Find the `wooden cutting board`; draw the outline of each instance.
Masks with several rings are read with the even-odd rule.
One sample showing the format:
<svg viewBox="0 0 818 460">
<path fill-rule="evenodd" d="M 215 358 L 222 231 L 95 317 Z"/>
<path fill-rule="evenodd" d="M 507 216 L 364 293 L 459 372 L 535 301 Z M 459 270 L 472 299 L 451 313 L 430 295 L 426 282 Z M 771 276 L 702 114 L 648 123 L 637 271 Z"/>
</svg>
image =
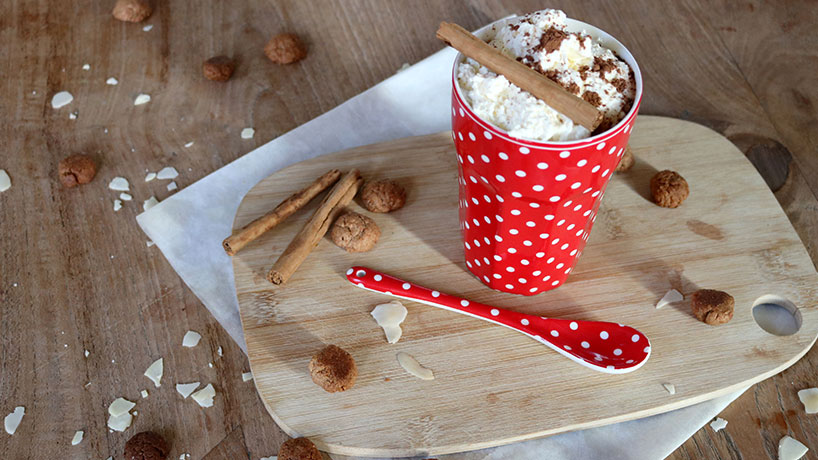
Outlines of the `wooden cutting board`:
<svg viewBox="0 0 818 460">
<path fill-rule="evenodd" d="M 531 298 L 490 291 L 465 269 L 457 219 L 457 187 L 454 149 L 449 132 L 366 146 L 317 158 L 283 169 L 257 184 L 242 201 L 233 224 L 236 229 L 273 208 L 279 201 L 331 168 L 359 168 L 366 179 L 394 178 L 408 187 L 408 202 L 402 210 L 389 214 L 372 214 L 383 233 L 375 251 L 349 255 L 325 239 L 284 287 L 273 287 L 263 276 L 315 208 L 319 200 L 244 249 L 233 260 L 238 298 L 255 383 L 270 414 L 289 435 L 310 437 L 323 451 L 356 456 L 400 456 L 435 455 L 476 449 L 649 416 L 708 400 L 764 379 L 787 368 L 807 352 L 818 334 L 818 276 L 799 238 L 767 186 L 747 159 L 725 137 L 697 124 L 663 117 L 639 116 L 630 144 L 638 162 L 629 172 L 616 174 L 609 187 L 585 253 L 565 286 Z M 652 340 L 652 355 L 644 367 L 627 375 L 607 375 L 581 367 L 521 334 L 475 319 L 409 301 L 401 342 L 390 345 L 368 312 L 390 298 L 352 286 L 343 274 L 353 264 L 368 266 L 428 287 L 489 304 L 543 316 L 621 322 L 638 328 Z M 357 384 L 348 392 L 329 394 L 312 383 L 307 368 L 310 357 L 326 343 L 341 346 L 353 355 L 360 369 Z M 656 310 L 654 305 L 672 287 L 687 295 L 702 287 L 724 290 L 736 297 L 736 313 L 730 324 L 712 328 L 692 318 L 688 300 Z M 773 294 L 797 304 L 803 325 L 794 335 L 778 336 L 765 332 L 755 323 L 751 309 L 761 296 Z M 690 198 L 678 209 L 659 208 L 647 200 L 648 181 L 658 168 L 680 171 L 691 187 Z M 402 350 L 435 372 L 436 380 L 422 381 L 405 373 L 394 356 Z M 677 393 L 670 395 L 661 384 L 673 383 Z"/>
</svg>

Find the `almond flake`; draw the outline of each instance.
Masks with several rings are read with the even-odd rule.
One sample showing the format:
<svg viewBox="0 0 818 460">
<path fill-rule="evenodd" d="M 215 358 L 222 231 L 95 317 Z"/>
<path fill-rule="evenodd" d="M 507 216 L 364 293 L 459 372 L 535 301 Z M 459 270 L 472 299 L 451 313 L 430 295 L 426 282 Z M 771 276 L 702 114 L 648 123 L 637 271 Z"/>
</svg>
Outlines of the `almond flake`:
<svg viewBox="0 0 818 460">
<path fill-rule="evenodd" d="M 125 192 L 129 191 L 129 183 L 126 178 L 120 177 L 116 177 L 111 180 L 108 186 L 109 189 L 116 191 Z"/>
<path fill-rule="evenodd" d="M 54 109 L 58 109 L 66 105 L 70 104 L 73 100 L 73 95 L 66 91 L 60 91 L 52 96 L 51 104 Z"/>
<path fill-rule="evenodd" d="M 670 289 L 656 305 L 656 309 L 659 309 L 669 304 L 680 301 L 684 300 L 684 296 L 678 291 L 674 289 Z"/>
<path fill-rule="evenodd" d="M 116 79 L 117 78 L 111 77 L 106 80 L 106 84 L 111 85 L 116 85 L 118 84 L 118 80 Z"/>
<path fill-rule="evenodd" d="M 0 192 L 3 192 L 7 190 L 11 187 L 11 180 L 8 174 L 5 170 L 1 169 L 0 170 Z"/>
<path fill-rule="evenodd" d="M 159 204 L 159 201 L 153 196 L 151 196 L 151 197 L 143 202 L 143 211 L 147 211 L 158 204 Z"/>
<path fill-rule="evenodd" d="M 159 359 L 152 363 L 145 372 L 144 375 L 150 379 L 154 383 L 157 388 L 161 386 L 161 381 L 163 374 L 163 358 L 159 358 Z"/>
<path fill-rule="evenodd" d="M 175 179 L 179 175 L 177 170 L 173 167 L 165 167 L 156 174 L 156 178 L 162 180 L 166 180 Z"/>
<path fill-rule="evenodd" d="M 84 433 L 83 431 L 79 430 L 80 431 L 76 431 L 71 441 L 71 445 L 73 446 L 77 445 L 81 443 L 83 439 Z"/>
<path fill-rule="evenodd" d="M 138 94 L 134 100 L 134 104 L 135 106 L 142 105 L 147 103 L 151 101 L 151 96 L 147 94 L 141 93 L 139 94 Z"/>
<path fill-rule="evenodd" d="M 241 131 L 240 135 L 242 139 L 252 139 L 254 136 L 254 132 L 255 132 L 253 128 L 245 128 Z"/>
<path fill-rule="evenodd" d="M 718 417 L 710 423 L 711 428 L 716 432 L 717 432 L 723 429 L 727 426 L 728 422 L 725 420 L 719 417 Z"/>
<path fill-rule="evenodd" d="M 22 419 L 25 414 L 25 408 L 22 406 L 17 406 L 14 411 L 5 417 L 4 422 L 4 426 L 5 430 L 9 435 L 13 435 L 16 431 L 20 424 Z"/>
<path fill-rule="evenodd" d="M 201 338 L 200 334 L 194 331 L 190 330 L 184 335 L 182 345 L 190 348 L 195 347 L 199 342 Z"/>
<path fill-rule="evenodd" d="M 201 382 L 191 382 L 193 383 L 181 384 L 176 384 L 176 389 L 179 394 L 184 398 L 186 398 L 192 394 L 199 386 Z"/>
<path fill-rule="evenodd" d="M 403 352 L 399 352 L 397 355 L 397 359 L 400 365 L 409 373 L 414 376 L 423 380 L 434 380 L 434 376 L 433 371 L 424 367 L 412 356 Z"/>
<path fill-rule="evenodd" d="M 802 389 L 797 393 L 800 400 L 804 406 L 806 414 L 811 414 L 818 413 L 818 388 L 809 388 L 807 389 Z"/>
<path fill-rule="evenodd" d="M 779 441 L 778 450 L 778 460 L 797 460 L 804 456 L 809 450 L 804 444 L 789 436 L 785 436 Z"/>
<path fill-rule="evenodd" d="M 213 406 L 213 401 L 216 394 L 214 388 L 212 384 L 208 384 L 205 388 L 194 393 L 191 396 L 200 406 L 205 408 Z"/>
</svg>

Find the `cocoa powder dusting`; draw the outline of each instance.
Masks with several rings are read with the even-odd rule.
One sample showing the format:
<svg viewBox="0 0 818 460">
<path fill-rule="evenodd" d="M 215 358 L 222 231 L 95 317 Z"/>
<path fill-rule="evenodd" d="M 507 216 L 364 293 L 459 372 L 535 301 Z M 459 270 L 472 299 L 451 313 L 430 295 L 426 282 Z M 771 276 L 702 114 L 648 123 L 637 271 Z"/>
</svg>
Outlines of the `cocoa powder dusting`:
<svg viewBox="0 0 818 460">
<path fill-rule="evenodd" d="M 551 27 L 544 32 L 540 39 L 540 43 L 533 49 L 538 52 L 544 49 L 547 54 L 558 50 L 563 40 L 565 40 L 568 36 L 567 32 Z"/>
<path fill-rule="evenodd" d="M 608 72 L 616 69 L 616 66 L 613 60 L 605 60 L 598 56 L 595 56 L 594 59 L 592 70 L 600 72 L 600 74 L 604 76 L 604 74 Z"/>
<path fill-rule="evenodd" d="M 601 99 L 599 95 L 595 92 L 591 91 L 587 91 L 582 95 L 582 99 L 589 103 L 595 107 L 599 107 L 601 103 Z"/>
<path fill-rule="evenodd" d="M 628 87 L 628 83 L 625 79 L 617 78 L 619 79 L 614 79 L 611 83 L 616 89 L 619 93 L 624 94 L 624 92 L 627 88 Z"/>
</svg>

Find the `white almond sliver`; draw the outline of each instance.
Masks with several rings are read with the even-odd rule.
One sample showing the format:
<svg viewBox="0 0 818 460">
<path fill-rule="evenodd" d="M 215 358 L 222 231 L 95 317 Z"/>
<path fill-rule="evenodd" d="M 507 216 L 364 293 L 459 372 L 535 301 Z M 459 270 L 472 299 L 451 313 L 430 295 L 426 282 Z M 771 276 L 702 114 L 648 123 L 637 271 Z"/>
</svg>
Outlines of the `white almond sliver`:
<svg viewBox="0 0 818 460">
<path fill-rule="evenodd" d="M 118 199 L 116 199 L 114 200 L 113 209 L 115 212 L 120 210 L 122 207 L 122 201 Z"/>
<path fill-rule="evenodd" d="M 126 413 L 117 417 L 113 416 L 109 416 L 107 423 L 108 427 L 112 430 L 116 431 L 121 432 L 125 431 L 132 423 L 133 417 L 130 413 Z"/>
<path fill-rule="evenodd" d="M 205 408 L 213 406 L 213 401 L 216 394 L 214 388 L 212 384 L 208 384 L 205 388 L 194 393 L 191 396 L 200 406 Z"/>
<path fill-rule="evenodd" d="M 168 184 L 167 185 L 166 187 L 168 191 L 173 191 L 178 189 L 178 188 L 177 184 L 173 181 Z"/>
<path fill-rule="evenodd" d="M 8 414 L 4 419 L 4 426 L 5 430 L 9 435 L 13 435 L 16 431 L 20 424 L 22 419 L 25 414 L 25 408 L 22 406 L 17 406 L 12 413 Z"/>
<path fill-rule="evenodd" d="M 185 148 L 188 148 L 194 145 L 194 142 L 192 141 L 190 142 L 189 142 L 185 144 L 184 145 Z"/>
<path fill-rule="evenodd" d="M 401 336 L 402 332 L 400 325 L 405 319 L 407 315 L 407 310 L 399 301 L 393 301 L 388 303 L 378 305 L 372 310 L 371 314 L 378 324 L 384 330 L 388 343 L 397 343 Z"/>
<path fill-rule="evenodd" d="M 145 182 L 149 182 L 157 178 L 157 174 L 153 172 L 148 172 L 145 178 Z"/>
<path fill-rule="evenodd" d="M 165 167 L 156 174 L 156 178 L 162 180 L 167 180 L 176 178 L 179 175 L 177 170 L 173 167 Z"/>
<path fill-rule="evenodd" d="M 717 432 L 723 429 L 727 426 L 728 422 L 725 420 L 719 417 L 718 417 L 710 423 L 711 428 L 716 432 Z"/>
<path fill-rule="evenodd" d="M 60 91 L 52 96 L 51 104 L 54 109 L 58 109 L 66 105 L 70 104 L 73 100 L 73 95 L 66 91 Z"/>
<path fill-rule="evenodd" d="M 789 436 L 785 436 L 779 441 L 778 450 L 778 460 L 797 460 L 804 456 L 809 450 L 804 444 Z"/>
<path fill-rule="evenodd" d="M 684 296 L 681 293 L 674 289 L 669 290 L 659 301 L 656 305 L 656 309 L 659 309 L 669 304 L 680 301 L 684 300 Z"/>
<path fill-rule="evenodd" d="M 147 211 L 157 205 L 160 202 L 154 197 L 156 196 L 151 196 L 151 197 L 143 202 L 143 211 Z"/>
<path fill-rule="evenodd" d="M 260 460 L 276 460 L 279 458 L 276 456 L 272 456 L 268 457 L 261 457 Z"/>
<path fill-rule="evenodd" d="M 201 338 L 200 334 L 192 330 L 187 332 L 183 338 L 182 346 L 187 347 L 195 347 L 199 342 Z"/>
<path fill-rule="evenodd" d="M 157 388 L 161 386 L 161 381 L 163 374 L 163 358 L 159 358 L 148 367 L 144 374 L 146 376 L 154 383 Z"/>
<path fill-rule="evenodd" d="M 797 393 L 800 400 L 804 406 L 806 414 L 811 414 L 818 413 L 818 388 L 809 388 L 807 389 L 802 389 Z"/>
<path fill-rule="evenodd" d="M 242 379 L 244 383 L 253 379 L 253 375 L 252 372 L 246 372 L 242 374 Z"/>
<path fill-rule="evenodd" d="M 0 192 L 3 192 L 7 190 L 11 187 L 11 180 L 8 174 L 5 170 L 0 169 Z"/>
<path fill-rule="evenodd" d="M 128 194 L 129 193 L 122 192 L 119 196 L 121 200 L 126 201 L 131 201 L 132 199 L 132 195 Z"/>
<path fill-rule="evenodd" d="M 130 401 L 120 397 L 115 400 L 109 405 L 108 410 L 109 415 L 116 417 L 129 412 L 136 404 Z"/>
<path fill-rule="evenodd" d="M 129 191 L 129 183 L 126 178 L 120 177 L 116 177 L 111 180 L 108 186 L 109 189 L 116 191 L 125 192 Z"/>
<path fill-rule="evenodd" d="M 135 106 L 142 105 L 148 103 L 151 99 L 150 95 L 142 93 L 139 93 L 134 100 L 134 104 Z"/>
<path fill-rule="evenodd" d="M 82 66 L 82 70 L 90 70 L 90 65 L 86 63 Z"/>
<path fill-rule="evenodd" d="M 142 30 L 146 32 L 150 31 L 153 27 L 152 23 L 143 27 Z"/>
<path fill-rule="evenodd" d="M 217 350 L 217 352 L 220 357 L 223 356 L 223 350 L 221 346 L 219 346 Z"/>
<path fill-rule="evenodd" d="M 176 384 L 176 388 L 177 392 L 185 398 L 191 395 L 199 386 L 201 382 L 191 382 L 193 383 L 181 384 Z"/>
<path fill-rule="evenodd" d="M 676 392 L 675 385 L 673 384 L 667 383 L 663 383 L 662 385 L 669 394 L 674 395 Z"/>
<path fill-rule="evenodd" d="M 254 136 L 254 129 L 252 128 L 245 128 L 241 131 L 241 135 L 240 133 L 242 139 L 252 139 Z"/>
<path fill-rule="evenodd" d="M 116 85 L 118 84 L 118 80 L 116 79 L 117 78 L 111 77 L 106 80 L 106 84 L 111 85 Z"/>
<path fill-rule="evenodd" d="M 397 359 L 400 365 L 409 373 L 414 376 L 423 380 L 434 380 L 434 373 L 429 369 L 425 368 L 412 356 L 403 352 L 399 352 L 397 355 Z"/>
<path fill-rule="evenodd" d="M 84 435 L 84 431 L 78 430 L 80 431 L 76 431 L 71 441 L 71 446 L 77 445 L 81 443 Z"/>
<path fill-rule="evenodd" d="M 141 390 L 141 392 L 140 392 L 143 399 L 147 398 L 149 395 L 148 391 L 146 390 Z"/>
</svg>

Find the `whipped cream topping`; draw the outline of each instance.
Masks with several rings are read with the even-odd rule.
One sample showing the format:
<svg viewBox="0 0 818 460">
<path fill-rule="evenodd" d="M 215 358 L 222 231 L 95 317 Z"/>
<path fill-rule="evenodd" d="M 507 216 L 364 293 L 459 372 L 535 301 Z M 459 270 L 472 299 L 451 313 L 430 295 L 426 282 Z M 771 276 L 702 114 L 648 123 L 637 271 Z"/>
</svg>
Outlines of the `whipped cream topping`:
<svg viewBox="0 0 818 460">
<path fill-rule="evenodd" d="M 547 9 L 513 19 L 501 26 L 496 26 L 488 31 L 488 43 L 507 55 L 534 69 L 595 106 L 603 113 L 604 118 L 597 132 L 605 131 L 620 121 L 630 109 L 634 100 L 636 87 L 631 68 L 614 53 L 597 42 L 585 32 L 567 32 L 566 14 L 560 10 Z M 525 91 L 468 57 L 457 69 L 457 79 L 466 101 L 478 116 L 507 131 L 511 136 L 542 141 L 565 141 L 581 139 L 592 135 L 589 131 Z"/>
</svg>

